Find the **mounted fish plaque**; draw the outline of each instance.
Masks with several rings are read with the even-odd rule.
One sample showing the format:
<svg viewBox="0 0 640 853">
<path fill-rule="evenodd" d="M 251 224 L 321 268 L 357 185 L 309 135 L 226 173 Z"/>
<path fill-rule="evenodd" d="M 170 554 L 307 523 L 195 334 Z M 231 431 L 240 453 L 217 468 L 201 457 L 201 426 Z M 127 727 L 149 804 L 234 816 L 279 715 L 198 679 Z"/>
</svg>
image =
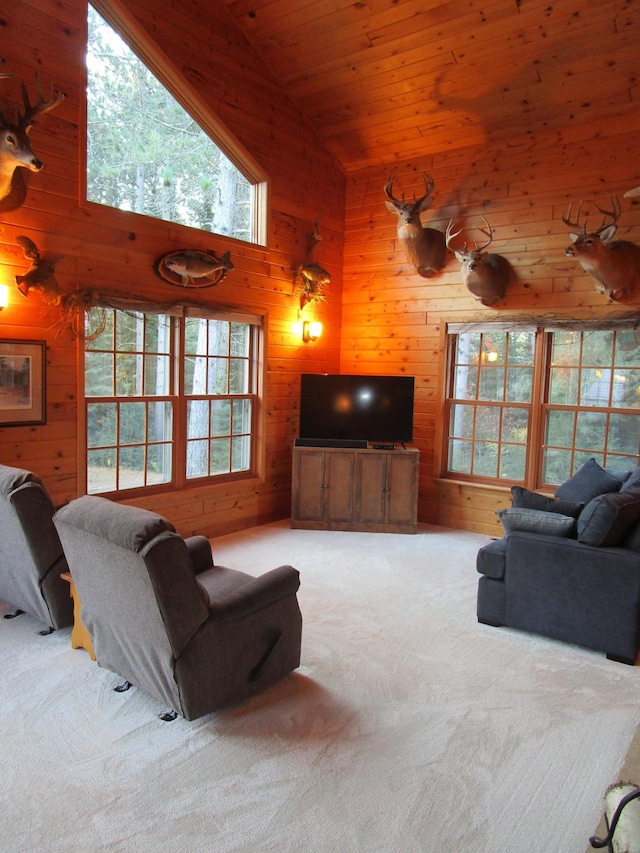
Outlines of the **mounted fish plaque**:
<svg viewBox="0 0 640 853">
<path fill-rule="evenodd" d="M 159 259 L 156 265 L 156 270 L 159 276 L 172 285 L 188 288 L 205 288 L 218 284 L 226 276 L 227 272 L 234 269 L 234 265 L 231 260 L 229 250 L 220 257 L 211 251 L 186 250 L 170 253 Z"/>
</svg>

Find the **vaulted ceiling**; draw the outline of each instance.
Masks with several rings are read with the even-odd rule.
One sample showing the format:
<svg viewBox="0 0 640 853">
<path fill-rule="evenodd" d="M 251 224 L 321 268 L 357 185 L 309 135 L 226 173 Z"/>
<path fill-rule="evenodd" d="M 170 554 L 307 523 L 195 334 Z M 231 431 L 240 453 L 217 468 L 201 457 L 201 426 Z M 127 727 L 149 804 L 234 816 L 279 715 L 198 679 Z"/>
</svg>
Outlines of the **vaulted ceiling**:
<svg viewBox="0 0 640 853">
<path fill-rule="evenodd" d="M 509 139 L 583 123 L 588 134 L 590 121 L 605 116 L 616 122 L 638 109 L 633 100 L 638 98 L 637 55 L 640 32 L 640 8 L 630 0 L 456 0 L 222 0 L 241 29 L 347 173 L 368 166 L 403 162 L 418 155 Z"/>
</svg>

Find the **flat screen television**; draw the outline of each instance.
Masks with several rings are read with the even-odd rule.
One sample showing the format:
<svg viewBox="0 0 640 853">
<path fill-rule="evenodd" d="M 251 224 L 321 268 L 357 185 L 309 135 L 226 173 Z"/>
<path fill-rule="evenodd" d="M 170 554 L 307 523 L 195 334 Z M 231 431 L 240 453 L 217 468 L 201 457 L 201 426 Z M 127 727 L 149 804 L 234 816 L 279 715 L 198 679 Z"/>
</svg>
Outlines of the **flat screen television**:
<svg viewBox="0 0 640 853">
<path fill-rule="evenodd" d="M 366 441 L 371 443 L 402 444 L 411 442 L 413 438 L 414 377 L 319 374 L 301 374 L 300 414 L 300 439 L 351 441 Z"/>
</svg>

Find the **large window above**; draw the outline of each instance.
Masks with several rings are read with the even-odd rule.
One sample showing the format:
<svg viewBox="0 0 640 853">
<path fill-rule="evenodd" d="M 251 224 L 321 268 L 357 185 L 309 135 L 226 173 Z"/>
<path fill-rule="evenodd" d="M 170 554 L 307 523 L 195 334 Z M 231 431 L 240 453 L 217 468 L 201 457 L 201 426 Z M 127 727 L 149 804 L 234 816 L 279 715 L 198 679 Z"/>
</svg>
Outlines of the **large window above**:
<svg viewBox="0 0 640 853">
<path fill-rule="evenodd" d="M 223 151 L 152 71 L 130 48 L 110 24 L 89 3 L 88 12 L 87 82 L 87 153 L 86 192 L 88 201 L 252 242 L 261 242 L 259 181 L 250 179 Z"/>
<path fill-rule="evenodd" d="M 180 317 L 98 308 L 87 311 L 85 354 L 86 482 L 87 493 L 108 493 L 172 485 L 177 487 L 201 478 L 250 476 L 255 470 L 258 378 L 257 371 L 260 326 L 252 318 L 231 320 L 190 316 Z"/>
<path fill-rule="evenodd" d="M 640 351 L 635 330 L 570 330 L 510 329 L 489 326 L 465 332 L 451 327 L 447 342 L 447 383 L 445 457 L 445 476 L 459 479 L 499 483 L 520 483 L 532 488 L 557 485 L 567 479 L 592 456 L 603 466 L 628 469 L 640 464 Z"/>
</svg>

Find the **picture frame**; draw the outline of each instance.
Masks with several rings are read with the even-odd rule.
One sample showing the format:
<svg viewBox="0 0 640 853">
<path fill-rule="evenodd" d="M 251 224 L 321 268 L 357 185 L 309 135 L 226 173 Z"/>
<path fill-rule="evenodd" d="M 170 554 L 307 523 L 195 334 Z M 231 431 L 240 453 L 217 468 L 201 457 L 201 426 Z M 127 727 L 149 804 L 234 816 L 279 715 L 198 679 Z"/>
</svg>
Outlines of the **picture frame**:
<svg viewBox="0 0 640 853">
<path fill-rule="evenodd" d="M 0 339 L 0 427 L 46 424 L 46 341 Z"/>
</svg>

